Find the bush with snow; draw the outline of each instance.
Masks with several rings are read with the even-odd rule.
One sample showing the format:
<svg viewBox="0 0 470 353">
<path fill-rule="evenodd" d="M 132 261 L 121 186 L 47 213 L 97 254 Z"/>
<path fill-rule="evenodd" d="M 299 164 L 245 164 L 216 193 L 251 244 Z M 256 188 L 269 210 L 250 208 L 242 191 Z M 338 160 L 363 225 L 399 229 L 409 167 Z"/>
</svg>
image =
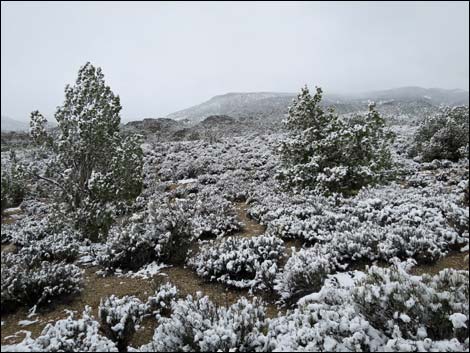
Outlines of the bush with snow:
<svg viewBox="0 0 470 353">
<path fill-rule="evenodd" d="M 177 200 L 173 202 L 158 200 L 150 200 L 144 213 L 137 214 L 122 226 L 117 225 L 111 228 L 105 248 L 98 256 L 98 262 L 109 271 L 118 268 L 129 270 L 135 270 L 155 260 L 172 264 L 184 263 L 191 243 L 193 239 L 191 220 L 189 216 L 190 212 L 190 206 L 188 202 L 183 200 Z"/>
<path fill-rule="evenodd" d="M 457 338 L 462 342 L 469 337 L 466 328 L 468 326 L 469 278 L 468 272 L 447 269 L 432 277 L 428 275 L 420 277 L 414 277 L 405 272 L 400 266 L 394 266 L 390 269 L 372 267 L 365 279 L 359 282 L 352 292 L 354 300 L 362 315 L 375 327 L 380 328 L 389 336 L 399 333 L 400 337 L 411 339 L 424 335 L 434 340 Z"/>
<path fill-rule="evenodd" d="M 126 296 L 119 298 L 112 294 L 111 296 L 101 300 L 98 309 L 102 332 L 115 343 L 119 351 L 125 351 L 130 341 L 136 330 L 136 326 L 140 323 L 143 317 L 148 311 L 148 306 L 140 301 L 138 298 L 131 296 Z"/>
<path fill-rule="evenodd" d="M 403 264 L 397 263 L 390 268 L 371 267 L 364 276 L 358 277 L 349 284 L 334 280 L 334 276 L 327 280 L 320 291 L 302 298 L 298 303 L 299 307 L 270 321 L 267 336 L 267 347 L 269 351 L 461 351 L 468 351 L 468 271 L 445 270 L 434 276 L 413 276 L 407 273 Z"/>
<path fill-rule="evenodd" d="M 82 271 L 77 266 L 60 262 L 53 262 L 43 261 L 39 264 L 29 261 L 28 257 L 24 257 L 16 254 L 2 254 L 1 261 L 1 301 L 2 311 L 10 311 L 21 305 L 27 305 L 44 304 L 54 297 L 64 296 L 79 293 L 82 285 Z"/>
<path fill-rule="evenodd" d="M 279 295 L 282 301 L 286 303 L 294 303 L 300 298 L 306 295 L 320 290 L 328 274 L 335 272 L 338 265 L 336 262 L 334 254 L 322 254 L 317 247 L 313 248 L 301 249 L 299 252 L 294 250 L 284 267 L 282 271 L 277 274 L 274 288 Z"/>
<path fill-rule="evenodd" d="M 241 288 L 257 288 L 268 289 L 273 286 L 271 285 L 278 268 L 278 263 L 283 256 L 284 248 L 283 241 L 276 237 L 263 235 L 258 237 L 248 238 L 238 238 L 236 237 L 225 239 L 219 242 L 211 241 L 201 247 L 199 253 L 188 260 L 189 265 L 195 269 L 198 275 L 211 281 L 215 281 Z"/>
<path fill-rule="evenodd" d="M 179 295 L 179 291 L 176 287 L 169 283 L 161 284 L 156 291 L 154 296 L 148 297 L 147 305 L 152 313 L 157 313 L 162 316 L 169 316 L 171 313 L 171 303 L 177 299 Z"/>
<path fill-rule="evenodd" d="M 1 173 L 1 210 L 2 214 L 6 208 L 18 206 L 24 199 L 28 190 L 28 187 L 26 179 L 18 164 L 14 153 L 12 151 L 12 156 L 11 158 L 13 161 L 8 171 L 7 167 L 2 164 Z"/>
<path fill-rule="evenodd" d="M 368 113 L 364 117 L 359 116 L 349 121 L 345 121 L 336 114 L 333 109 L 329 109 L 325 112 L 320 105 L 322 97 L 322 90 L 317 87 L 315 95 L 311 96 L 306 86 L 301 91 L 290 107 L 288 117 L 285 122 L 290 134 L 282 143 L 279 151 L 283 165 L 278 175 L 279 180 L 287 187 L 296 189 L 301 188 L 313 189 L 325 193 L 334 193 L 351 194 L 366 185 L 380 181 L 386 176 L 386 171 L 392 167 L 392 161 L 389 146 L 393 138 L 393 134 L 385 129 L 385 121 L 375 109 L 375 105 L 370 105 Z"/>
<path fill-rule="evenodd" d="M 430 162 L 436 159 L 445 159 L 455 161 L 461 158 L 468 157 L 469 131 L 469 106 L 458 106 L 453 108 L 448 107 L 442 108 L 439 113 L 426 119 L 419 127 L 414 137 L 414 143 L 410 151 L 411 156 L 420 156 L 423 162 Z"/>
<path fill-rule="evenodd" d="M 265 308 L 261 301 L 255 299 L 251 302 L 244 298 L 229 307 L 218 307 L 207 298 L 198 295 L 193 299 L 190 295 L 185 299 L 172 303 L 172 315 L 168 318 L 162 318 L 161 324 L 156 328 L 152 342 L 141 347 L 141 351 L 173 352 L 180 351 L 187 352 L 191 351 L 200 352 L 235 351 L 244 352 L 261 350 L 264 346 L 263 333 L 267 327 L 265 317 Z"/>
<path fill-rule="evenodd" d="M 100 334 L 99 327 L 99 323 L 95 320 L 91 314 L 91 308 L 87 306 L 84 311 L 81 319 L 74 319 L 72 312 L 68 318 L 57 321 L 55 324 L 48 324 L 37 338 L 33 339 L 28 335 L 20 344 L 9 346 L 2 346 L 2 351 L 45 352 L 118 352 L 116 345 L 110 340 Z"/>
</svg>

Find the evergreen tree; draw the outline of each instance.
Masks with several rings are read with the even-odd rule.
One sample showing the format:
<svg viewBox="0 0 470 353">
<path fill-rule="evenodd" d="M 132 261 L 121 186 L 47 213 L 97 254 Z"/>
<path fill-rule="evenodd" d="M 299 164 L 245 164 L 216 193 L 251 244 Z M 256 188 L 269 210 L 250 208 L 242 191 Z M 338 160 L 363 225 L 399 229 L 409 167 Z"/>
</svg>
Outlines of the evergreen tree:
<svg viewBox="0 0 470 353">
<path fill-rule="evenodd" d="M 322 92 L 321 88 L 316 88 L 316 92 L 312 97 L 306 85 L 289 108 L 288 116 L 285 123 L 289 133 L 287 138 L 281 142 L 280 155 L 283 166 L 277 177 L 284 186 L 295 189 L 303 188 L 312 189 L 325 193 L 336 192 L 346 194 L 350 194 L 355 192 L 365 185 L 376 182 L 384 177 L 384 171 L 392 165 L 389 145 L 394 136 L 385 129 L 385 122 L 375 109 L 374 105 L 370 104 L 368 113 L 363 116 L 356 116 L 349 121 L 342 120 L 331 107 L 325 111 L 321 106 Z"/>
<path fill-rule="evenodd" d="M 49 174 L 52 170 L 52 177 L 46 177 L 36 172 L 36 176 L 56 186 L 58 199 L 67 205 L 67 212 L 73 212 L 77 226 L 83 230 L 88 237 L 95 237 L 99 234 L 106 234 L 112 222 L 113 216 L 119 207 L 132 200 L 140 194 L 142 186 L 143 153 L 138 136 L 123 137 L 119 130 L 121 108 L 119 96 L 115 95 L 105 83 L 102 70 L 88 63 L 79 69 L 75 85 L 65 87 L 65 100 L 62 106 L 58 106 L 55 117 L 58 123 L 58 134 L 52 138 L 45 132 L 46 120 L 37 110 L 31 114 L 31 134 L 36 143 L 50 145 L 55 157 L 51 160 Z"/>
</svg>

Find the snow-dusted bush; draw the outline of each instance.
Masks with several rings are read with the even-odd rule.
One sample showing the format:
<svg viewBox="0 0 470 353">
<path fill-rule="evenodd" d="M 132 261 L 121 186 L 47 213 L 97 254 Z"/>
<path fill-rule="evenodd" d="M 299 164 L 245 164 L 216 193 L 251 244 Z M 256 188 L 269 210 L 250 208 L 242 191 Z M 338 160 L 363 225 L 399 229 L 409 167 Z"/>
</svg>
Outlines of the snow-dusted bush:
<svg viewBox="0 0 470 353">
<path fill-rule="evenodd" d="M 434 340 L 449 339 L 456 336 L 461 342 L 468 338 L 468 320 L 469 310 L 468 306 L 469 298 L 469 276 L 467 271 L 444 270 L 434 277 L 426 275 L 419 277 L 414 277 L 407 273 L 399 266 L 392 266 L 391 269 L 372 267 L 365 279 L 359 282 L 353 290 L 354 300 L 362 315 L 376 328 L 380 328 L 389 336 L 396 335 L 398 331 L 401 337 L 412 339 L 423 335 Z"/>
<path fill-rule="evenodd" d="M 250 205 L 249 214 L 267 226 L 267 232 L 283 238 L 300 240 L 308 245 L 319 244 L 326 249 L 322 252 L 335 254 L 339 262 L 348 263 L 366 260 L 383 260 L 388 261 L 394 257 L 405 259 L 412 257 L 423 263 L 435 261 L 446 254 L 450 249 L 459 247 L 468 243 L 468 208 L 462 207 L 460 189 L 455 189 L 455 194 L 448 194 L 448 187 L 434 183 L 423 189 L 412 188 L 404 189 L 395 183 L 385 187 L 364 189 L 353 198 L 339 199 L 336 204 L 332 198 L 311 197 L 307 194 L 291 196 L 285 193 L 274 195 L 268 191 L 260 188 L 259 193 L 254 195 Z"/>
<path fill-rule="evenodd" d="M 4 164 L 2 159 L 1 176 L 1 213 L 6 208 L 18 206 L 24 199 L 29 189 L 26 176 L 25 176 L 14 151 L 10 151 L 9 162 Z"/>
<path fill-rule="evenodd" d="M 161 324 L 156 328 L 152 342 L 140 348 L 141 351 L 173 352 L 180 351 L 188 352 L 193 351 L 200 352 L 235 351 L 244 352 L 261 350 L 265 344 L 263 334 L 267 327 L 265 316 L 265 308 L 261 301 L 255 299 L 251 302 L 244 298 L 229 307 L 218 307 L 206 297 L 198 296 L 194 299 L 190 295 L 185 299 L 172 303 L 172 315 L 168 318 L 162 318 Z"/>
<path fill-rule="evenodd" d="M 149 218 L 148 216 L 149 227 L 148 231 L 156 235 L 157 239 L 156 248 L 157 258 L 166 263 L 175 264 L 181 264 L 185 262 L 191 243 L 194 239 L 193 237 L 191 219 L 187 217 L 190 212 L 190 206 L 188 202 L 183 200 L 176 200 L 173 202 L 168 202 L 158 206 L 152 202 L 148 208 Z"/>
<path fill-rule="evenodd" d="M 414 138 L 414 144 L 409 152 L 413 156 L 419 155 L 423 161 L 430 162 L 435 159 L 446 159 L 454 161 L 464 157 L 468 158 L 468 153 L 464 153 L 466 147 L 468 152 L 469 137 L 469 106 L 460 106 L 451 108 L 449 107 L 442 108 L 439 113 L 426 119 L 419 127 Z"/>
<path fill-rule="evenodd" d="M 281 272 L 277 275 L 274 288 L 279 295 L 282 301 L 286 303 L 294 303 L 300 298 L 306 295 L 320 290 L 328 274 L 335 272 L 337 266 L 335 254 L 323 254 L 316 248 L 301 249 L 300 251 L 294 251 Z"/>
<path fill-rule="evenodd" d="M 258 237 L 248 238 L 238 238 L 236 237 L 225 239 L 219 242 L 211 241 L 201 247 L 199 253 L 188 261 L 189 265 L 195 269 L 198 275 L 211 281 L 216 281 L 240 288 L 258 288 L 269 289 L 272 285 L 272 281 L 277 270 L 277 265 L 279 261 L 283 256 L 284 248 L 283 241 L 276 237 L 263 235 Z"/>
<path fill-rule="evenodd" d="M 109 338 L 115 343 L 119 351 L 126 351 L 129 342 L 136 331 L 136 327 L 141 321 L 143 317 L 148 311 L 148 306 L 140 301 L 138 298 L 131 296 L 126 296 L 119 298 L 114 295 L 101 300 L 98 310 L 101 325 L 101 329 L 105 334 Z"/>
<path fill-rule="evenodd" d="M 330 297 L 321 297 L 328 301 L 309 304 L 272 320 L 269 325 L 267 337 L 268 342 L 268 351 L 275 351 L 294 352 L 298 351 L 309 352 L 358 352 L 377 351 L 379 344 L 383 342 L 380 330 L 373 327 L 362 317 L 357 315 L 356 309 L 352 305 L 343 304 L 342 301 L 336 302 L 332 298 L 338 297 L 335 292 L 330 292 Z"/>
<path fill-rule="evenodd" d="M 159 286 L 154 295 L 149 297 L 147 303 L 146 303 L 152 313 L 157 313 L 162 316 L 169 316 L 171 313 L 171 303 L 178 298 L 179 292 L 176 287 L 169 283 L 166 283 Z"/>
<path fill-rule="evenodd" d="M 194 200 L 194 212 L 191 218 L 193 236 L 197 238 L 214 236 L 217 237 L 223 236 L 237 231 L 242 227 L 241 223 L 237 220 L 237 216 L 231 203 L 225 199 L 216 194 L 209 194 L 200 194 L 192 200 Z"/>
<path fill-rule="evenodd" d="M 352 194 L 363 186 L 380 181 L 384 178 L 386 170 L 392 166 L 391 154 L 388 147 L 394 136 L 385 129 L 385 121 L 375 109 L 375 105 L 370 105 L 368 113 L 364 116 L 358 116 L 346 122 L 336 114 L 333 109 L 329 109 L 325 112 L 320 105 L 323 91 L 318 87 L 313 97 L 305 86 L 289 108 L 289 115 L 285 122 L 286 126 L 290 133 L 288 137 L 283 141 L 279 150 L 283 166 L 278 175 L 280 182 L 291 189 L 306 188 L 328 193 L 336 192 L 346 194 Z"/>
<path fill-rule="evenodd" d="M 451 270 L 446 270 L 433 277 L 427 276 L 413 276 L 405 272 L 406 265 L 397 263 L 390 268 L 371 267 L 366 274 L 357 272 L 353 275 L 345 273 L 329 276 L 321 290 L 303 298 L 298 303 L 299 307 L 270 321 L 267 336 L 267 347 L 269 351 L 468 351 L 468 272 Z"/>
<path fill-rule="evenodd" d="M 98 254 L 97 259 L 98 263 L 107 270 L 111 271 L 117 268 L 128 270 L 136 270 L 146 264 L 151 262 L 157 258 L 155 249 L 156 243 L 155 234 L 147 231 L 145 224 L 131 222 L 125 225 L 112 227 L 109 232 L 107 241 L 103 250 Z"/>
<path fill-rule="evenodd" d="M 84 311 L 81 319 L 74 319 L 72 313 L 65 319 L 57 321 L 55 324 L 48 324 L 43 330 L 39 337 L 32 339 L 29 334 L 21 343 L 9 346 L 2 346 L 2 351 L 45 352 L 118 352 L 116 345 L 110 340 L 99 333 L 99 323 L 95 320 L 91 314 L 91 308 L 87 306 Z"/>
<path fill-rule="evenodd" d="M 73 231 L 63 230 L 64 231 L 54 234 L 53 234 L 39 240 L 31 240 L 28 245 L 21 248 L 17 253 L 31 263 L 29 265 L 38 264 L 43 261 L 58 262 L 63 261 L 67 263 L 71 263 L 77 259 L 79 251 L 79 243 L 77 240 L 77 233 Z"/>
<path fill-rule="evenodd" d="M 55 297 L 75 294 L 80 291 L 82 283 L 82 271 L 77 266 L 60 262 L 52 262 L 44 261 L 36 265 L 29 261 L 28 257 L 23 257 L 18 254 L 2 254 L 1 261 L 1 302 L 2 310 L 7 311 L 12 310 L 21 305 L 45 304 L 51 299 Z"/>
<path fill-rule="evenodd" d="M 144 265 L 156 260 L 173 264 L 184 263 L 192 240 L 193 240 L 191 220 L 190 216 L 191 212 L 189 202 L 184 200 L 176 200 L 172 202 L 159 200 L 150 200 L 144 213 L 134 215 L 127 224 L 114 226 L 109 233 L 108 240 L 103 251 L 98 256 L 98 262 L 109 271 L 118 268 L 129 270 L 136 270 Z"/>
</svg>

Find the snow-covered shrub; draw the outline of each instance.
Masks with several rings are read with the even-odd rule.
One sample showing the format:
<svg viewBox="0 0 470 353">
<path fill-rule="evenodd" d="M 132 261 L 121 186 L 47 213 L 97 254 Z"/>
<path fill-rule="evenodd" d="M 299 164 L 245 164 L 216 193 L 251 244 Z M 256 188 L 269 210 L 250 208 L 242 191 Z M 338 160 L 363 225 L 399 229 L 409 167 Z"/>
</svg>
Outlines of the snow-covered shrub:
<svg viewBox="0 0 470 353">
<path fill-rule="evenodd" d="M 309 352 L 365 352 L 377 351 L 379 344 L 383 342 L 382 336 L 379 330 L 373 327 L 363 318 L 357 315 L 355 308 L 351 305 L 346 305 L 341 302 L 331 303 L 331 298 L 325 297 L 329 302 L 321 302 L 309 304 L 272 320 L 269 325 L 267 337 L 268 343 L 268 351 L 275 351 L 294 352 L 298 351 Z M 334 297 L 337 293 L 329 293 Z"/>
<path fill-rule="evenodd" d="M 161 324 L 156 328 L 152 342 L 140 348 L 141 351 L 173 352 L 182 351 L 186 352 L 193 351 L 200 352 L 235 351 L 244 352 L 261 350 L 265 344 L 263 333 L 267 327 L 265 316 L 265 308 L 260 300 L 255 299 L 251 302 L 244 298 L 229 307 L 218 307 L 206 297 L 198 296 L 194 299 L 190 295 L 185 299 L 172 303 L 172 315 L 168 318 L 162 318 Z"/>
<path fill-rule="evenodd" d="M 415 277 L 409 274 L 400 266 L 395 265 L 390 268 L 371 267 L 366 278 L 359 282 L 352 291 L 354 300 L 360 312 L 374 327 L 382 329 L 387 335 L 391 336 L 400 332 L 400 337 L 412 339 L 423 335 L 434 340 L 448 339 L 455 337 L 462 341 L 468 338 L 468 328 L 469 277 L 468 272 L 447 269 L 433 277 L 426 275 Z"/>
<path fill-rule="evenodd" d="M 91 314 L 91 308 L 87 306 L 84 311 L 81 319 L 73 319 L 73 313 L 70 313 L 69 317 L 58 321 L 54 324 L 49 324 L 44 328 L 39 337 L 32 339 L 29 334 L 23 341 L 18 344 L 9 346 L 2 346 L 2 351 L 45 352 L 118 352 L 116 345 L 110 340 L 99 333 L 99 323 L 95 320 Z"/>
<path fill-rule="evenodd" d="M 426 119 L 420 126 L 414 137 L 414 144 L 409 154 L 413 156 L 419 155 L 424 162 L 430 162 L 435 159 L 446 159 L 454 161 L 464 157 L 468 157 L 468 153 L 465 155 L 465 148 L 469 143 L 469 106 L 459 106 L 454 108 L 447 107 L 443 108 L 439 113 Z"/>
<path fill-rule="evenodd" d="M 238 238 L 236 237 L 225 239 L 221 242 L 211 241 L 201 247 L 199 253 L 189 259 L 188 264 L 195 269 L 198 275 L 211 281 L 216 281 L 240 288 L 247 288 L 266 287 L 267 283 L 266 278 L 273 278 L 264 272 L 276 271 L 278 262 L 283 256 L 284 247 L 283 241 L 276 237 L 263 235 L 258 237 L 248 238 Z"/>
<path fill-rule="evenodd" d="M 11 155 L 12 163 L 8 171 L 2 164 L 1 173 L 1 213 L 6 208 L 18 206 L 23 200 L 26 195 L 28 188 L 27 182 L 25 176 L 17 162 L 15 154 L 12 151 Z"/>
<path fill-rule="evenodd" d="M 281 272 L 277 275 L 274 288 L 281 298 L 284 303 L 294 303 L 300 298 L 306 295 L 320 290 L 328 274 L 332 273 L 336 270 L 337 266 L 336 260 L 334 254 L 322 254 L 317 247 L 294 251 Z"/>
<path fill-rule="evenodd" d="M 82 271 L 77 266 L 60 262 L 52 262 L 44 261 L 37 265 L 28 261 L 28 257 L 23 257 L 18 254 L 2 254 L 1 261 L 1 302 L 2 310 L 9 311 L 14 309 L 20 305 L 27 304 L 27 305 L 44 304 L 52 298 L 60 296 L 75 294 L 80 291 L 82 283 Z"/>
<path fill-rule="evenodd" d="M 115 226 L 110 229 L 105 247 L 102 252 L 98 253 L 97 259 L 98 263 L 107 270 L 111 271 L 117 268 L 128 270 L 136 270 L 146 264 L 151 262 L 157 258 L 155 249 L 156 243 L 156 234 L 148 232 L 144 224 L 140 223 L 131 222 L 122 226 Z"/>
<path fill-rule="evenodd" d="M 178 298 L 179 292 L 176 287 L 169 283 L 161 284 L 156 291 L 154 296 L 148 297 L 147 305 L 152 313 L 156 312 L 162 316 L 169 316 L 171 313 L 171 303 Z"/>
<path fill-rule="evenodd" d="M 119 268 L 129 270 L 135 270 L 155 260 L 173 264 L 184 263 L 191 243 L 193 239 L 191 219 L 191 210 L 189 202 L 185 200 L 175 200 L 171 202 L 167 200 L 150 200 L 144 213 L 136 214 L 123 225 L 117 225 L 111 228 L 105 248 L 99 255 L 97 259 L 101 266 L 109 270 Z"/>
<path fill-rule="evenodd" d="M 432 351 L 468 351 L 468 272 L 451 270 L 446 270 L 433 277 L 427 276 L 413 276 L 405 272 L 404 264 L 397 263 L 390 268 L 371 267 L 367 272 L 341 273 L 329 276 L 321 290 L 300 299 L 297 308 L 270 321 L 266 339 L 266 348 L 270 351 Z"/>
<path fill-rule="evenodd" d="M 64 230 L 58 233 L 47 236 L 39 240 L 31 240 L 27 246 L 23 246 L 17 253 L 31 263 L 29 265 L 38 264 L 43 261 L 59 261 L 57 262 L 63 261 L 67 263 L 71 263 L 77 259 L 79 251 L 79 243 L 77 240 L 77 233 L 71 230 Z"/>
<path fill-rule="evenodd" d="M 218 237 L 223 236 L 237 231 L 242 227 L 241 223 L 237 220 L 237 216 L 231 203 L 225 199 L 216 194 L 200 194 L 194 198 L 194 213 L 191 218 L 193 235 L 197 238 L 201 238 L 213 236 Z"/>
<path fill-rule="evenodd" d="M 148 311 L 148 306 L 140 301 L 138 298 L 131 296 L 126 296 L 119 298 L 112 294 L 111 296 L 101 300 L 98 310 L 101 325 L 101 329 L 105 334 L 109 338 L 115 343 L 119 351 L 126 351 L 129 342 L 136 331 L 136 327 L 141 321 L 143 317 Z"/>
<path fill-rule="evenodd" d="M 389 150 L 389 145 L 393 138 L 393 134 L 385 129 L 385 121 L 375 109 L 375 105 L 370 105 L 368 113 L 364 116 L 358 116 L 346 122 L 336 114 L 333 109 L 329 109 L 325 112 L 320 105 L 323 91 L 318 87 L 313 98 L 306 86 L 301 91 L 290 107 L 288 117 L 284 123 L 291 134 L 282 142 L 279 150 L 283 166 L 278 175 L 280 182 L 291 189 L 306 188 L 326 193 L 336 192 L 346 194 L 352 194 L 363 186 L 380 181 L 384 178 L 386 170 L 392 166 L 391 154 Z"/>
<path fill-rule="evenodd" d="M 149 223 L 148 231 L 156 235 L 157 240 L 156 247 L 157 258 L 165 263 L 174 264 L 181 264 L 185 262 L 191 243 L 194 239 L 193 237 L 191 220 L 187 214 L 191 212 L 189 202 L 182 200 L 176 200 L 173 202 L 168 202 L 158 206 L 153 203 L 149 204 L 148 214 L 149 213 L 148 221 Z"/>
</svg>

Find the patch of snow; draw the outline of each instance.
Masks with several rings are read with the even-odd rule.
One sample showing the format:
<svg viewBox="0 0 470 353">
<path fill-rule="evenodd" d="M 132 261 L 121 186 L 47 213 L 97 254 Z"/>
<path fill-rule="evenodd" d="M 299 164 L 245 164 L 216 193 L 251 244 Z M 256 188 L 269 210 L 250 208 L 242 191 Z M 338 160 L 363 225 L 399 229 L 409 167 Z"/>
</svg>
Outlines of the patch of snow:
<svg viewBox="0 0 470 353">
<path fill-rule="evenodd" d="M 168 267 L 167 265 L 158 263 L 157 262 L 153 262 L 143 267 L 138 271 L 133 273 L 132 272 L 128 274 L 129 277 L 146 279 L 150 278 L 159 273 L 161 269 Z"/>
<path fill-rule="evenodd" d="M 455 329 L 463 328 L 467 328 L 466 322 L 467 320 L 467 316 L 461 313 L 455 313 L 449 316 L 449 317 Z"/>
<path fill-rule="evenodd" d="M 35 320 L 20 320 L 18 323 L 19 326 L 28 326 L 36 323 L 40 320 L 37 319 Z"/>
<path fill-rule="evenodd" d="M 193 178 L 189 178 L 191 179 L 186 179 L 178 180 L 177 183 L 180 184 L 186 184 L 193 183 L 197 182 L 197 179 Z"/>
</svg>

